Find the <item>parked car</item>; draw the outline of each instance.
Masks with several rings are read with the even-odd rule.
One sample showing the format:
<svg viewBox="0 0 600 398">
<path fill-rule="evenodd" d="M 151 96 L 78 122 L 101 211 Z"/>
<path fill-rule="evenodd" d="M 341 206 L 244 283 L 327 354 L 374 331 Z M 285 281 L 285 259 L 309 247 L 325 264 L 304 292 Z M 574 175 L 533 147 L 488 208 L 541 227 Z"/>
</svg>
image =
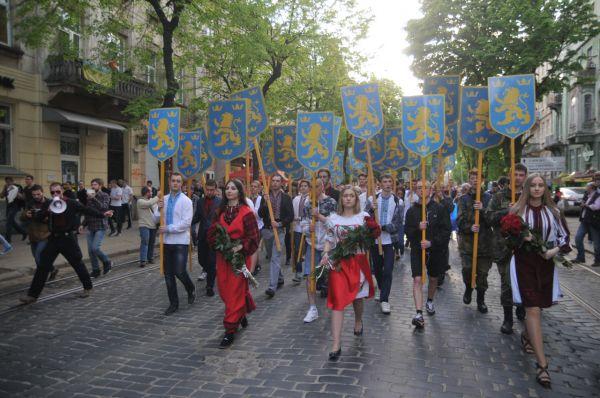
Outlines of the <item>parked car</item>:
<svg viewBox="0 0 600 398">
<path fill-rule="evenodd" d="M 560 207 L 563 209 L 565 214 L 575 214 L 577 215 L 581 213 L 581 207 L 583 196 L 585 192 L 585 187 L 561 187 L 560 190 L 562 194 L 561 199 Z"/>
</svg>

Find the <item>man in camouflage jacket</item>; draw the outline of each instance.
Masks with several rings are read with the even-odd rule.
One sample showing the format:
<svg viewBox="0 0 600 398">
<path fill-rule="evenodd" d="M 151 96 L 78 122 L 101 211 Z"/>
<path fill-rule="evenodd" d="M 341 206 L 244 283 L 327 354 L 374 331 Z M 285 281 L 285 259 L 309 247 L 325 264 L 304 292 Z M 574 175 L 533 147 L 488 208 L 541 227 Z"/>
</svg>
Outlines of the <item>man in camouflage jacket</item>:
<svg viewBox="0 0 600 398">
<path fill-rule="evenodd" d="M 473 287 L 471 283 L 474 238 L 474 232 L 479 232 L 478 239 L 478 247 L 476 273 L 477 305 L 478 309 L 481 313 L 487 313 L 488 309 L 485 303 L 485 293 L 488 287 L 487 277 L 492 264 L 492 229 L 483 214 L 492 196 L 480 188 L 481 192 L 480 201 L 476 201 L 477 178 L 478 170 L 473 168 L 469 173 L 469 183 L 471 187 L 470 191 L 458 199 L 458 215 L 457 219 L 458 231 L 458 246 L 461 257 L 463 281 L 465 285 L 465 292 L 463 296 L 463 301 L 466 305 L 471 303 Z M 475 224 L 475 210 L 480 210 L 479 225 Z"/>
</svg>

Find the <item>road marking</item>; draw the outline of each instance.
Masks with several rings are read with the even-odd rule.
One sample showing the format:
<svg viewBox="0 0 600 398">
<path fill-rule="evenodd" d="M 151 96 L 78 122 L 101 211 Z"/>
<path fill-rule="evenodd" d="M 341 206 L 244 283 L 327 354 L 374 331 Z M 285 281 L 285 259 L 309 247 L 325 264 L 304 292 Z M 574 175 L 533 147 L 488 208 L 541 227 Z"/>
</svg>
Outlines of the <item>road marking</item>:
<svg viewBox="0 0 600 398">
<path fill-rule="evenodd" d="M 593 270 L 586 266 L 579 264 L 574 264 L 576 265 L 600 277 L 600 273 L 597 272 Z"/>
<path fill-rule="evenodd" d="M 587 303 L 578 295 L 572 291 L 572 290 L 561 283 L 561 288 L 565 291 L 577 302 L 597 318 L 600 319 L 600 312 L 593 307 L 591 306 Z"/>
</svg>

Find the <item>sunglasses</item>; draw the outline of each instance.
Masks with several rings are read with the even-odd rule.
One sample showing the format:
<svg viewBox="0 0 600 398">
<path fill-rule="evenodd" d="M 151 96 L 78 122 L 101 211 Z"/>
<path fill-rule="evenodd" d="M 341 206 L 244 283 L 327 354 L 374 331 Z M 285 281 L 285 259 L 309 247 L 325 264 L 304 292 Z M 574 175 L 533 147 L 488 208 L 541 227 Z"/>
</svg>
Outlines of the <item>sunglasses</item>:
<svg viewBox="0 0 600 398">
<path fill-rule="evenodd" d="M 51 194 L 59 194 L 63 193 L 59 190 L 53 190 L 49 192 L 51 192 Z"/>
</svg>

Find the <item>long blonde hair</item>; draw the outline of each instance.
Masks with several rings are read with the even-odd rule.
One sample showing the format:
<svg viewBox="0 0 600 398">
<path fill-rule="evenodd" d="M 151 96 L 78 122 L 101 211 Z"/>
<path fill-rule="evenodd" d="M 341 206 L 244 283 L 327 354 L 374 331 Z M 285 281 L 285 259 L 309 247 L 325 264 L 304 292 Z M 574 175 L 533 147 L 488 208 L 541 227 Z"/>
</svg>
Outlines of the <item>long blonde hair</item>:
<svg viewBox="0 0 600 398">
<path fill-rule="evenodd" d="M 525 208 L 529 203 L 530 197 L 531 199 L 530 189 L 533 179 L 538 178 L 542 179 L 545 187 L 544 193 L 542 197 L 542 205 L 550 209 L 551 211 L 557 218 L 560 217 L 560 212 L 553 200 L 550 194 L 545 178 L 538 173 L 531 173 L 527 178 L 523 186 L 521 195 L 515 204 L 509 212 L 522 216 L 524 212 Z"/>
<path fill-rule="evenodd" d="M 343 196 L 346 191 L 352 191 L 355 196 L 355 205 L 353 209 L 352 209 L 354 214 L 357 214 L 361 212 L 359 195 L 363 192 L 358 188 L 350 185 L 346 185 L 340 192 L 338 203 L 338 215 L 342 215 L 344 211 L 343 200 Z"/>
</svg>

